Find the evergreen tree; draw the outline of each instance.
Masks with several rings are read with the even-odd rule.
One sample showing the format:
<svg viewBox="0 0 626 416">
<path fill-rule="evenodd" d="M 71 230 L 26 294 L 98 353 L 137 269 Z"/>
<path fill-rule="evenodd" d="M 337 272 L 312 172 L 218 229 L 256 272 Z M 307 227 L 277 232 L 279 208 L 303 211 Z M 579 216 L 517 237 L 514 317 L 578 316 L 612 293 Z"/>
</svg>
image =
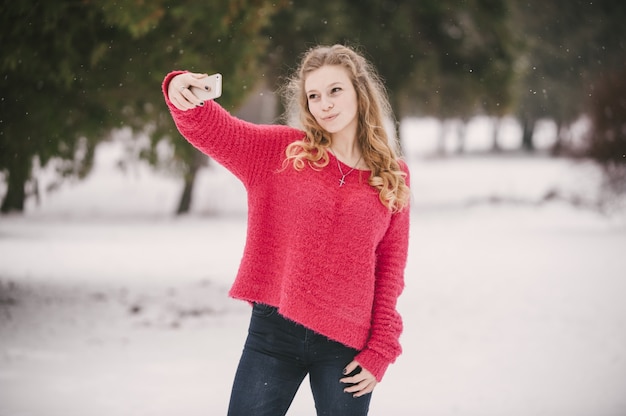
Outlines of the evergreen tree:
<svg viewBox="0 0 626 416">
<path fill-rule="evenodd" d="M 186 69 L 199 72 L 223 72 L 227 81 L 221 103 L 231 110 L 243 100 L 258 76 L 255 64 L 266 48 L 266 39 L 259 35 L 272 14 L 286 5 L 284 1 L 251 0 L 210 2 L 155 0 L 148 2 L 111 2 L 104 0 L 47 2 L 30 0 L 22 2 L 4 2 L 0 10 L 2 55 L 0 59 L 2 98 L 0 102 L 0 169 L 5 175 L 8 186 L 1 212 L 22 211 L 25 197 L 25 186 L 31 174 L 33 160 L 37 158 L 44 165 L 54 158 L 63 160 L 62 173 L 83 176 L 90 170 L 95 145 L 114 129 L 129 126 L 136 132 L 150 132 L 154 144 L 164 138 L 172 139 L 176 159 L 185 179 L 185 188 L 178 211 L 185 212 L 189 206 L 193 178 L 203 158 L 179 138 L 163 102 L 160 85 L 165 74 L 174 69 Z M 154 162 L 154 152 L 147 154 Z"/>
<path fill-rule="evenodd" d="M 523 45 L 518 62 L 517 113 L 523 128 L 522 148 L 530 151 L 534 150 L 533 134 L 536 122 L 542 118 L 550 118 L 556 122 L 560 136 L 566 127 L 586 112 L 590 85 L 606 70 L 610 71 L 615 65 L 624 64 L 625 32 L 623 23 L 626 16 L 626 5 L 618 0 L 600 0 L 592 2 L 580 0 L 556 0 L 552 1 L 529 0 L 522 2 L 514 2 L 515 17 L 513 21 Z"/>
<path fill-rule="evenodd" d="M 600 0 L 597 4 L 598 12 L 590 23 L 594 28 L 595 36 L 590 41 L 589 49 L 591 56 L 589 60 L 592 64 L 587 69 L 589 83 L 586 87 L 587 97 L 584 104 L 591 121 L 591 131 L 589 132 L 586 153 L 603 167 L 607 184 L 612 191 L 622 194 L 626 193 L 626 29 L 623 24 L 626 19 L 626 6 L 623 2 L 612 0 Z"/>
<path fill-rule="evenodd" d="M 512 39 L 508 31 L 507 19 L 508 11 L 503 0 L 477 0 L 460 2 L 452 0 L 425 0 L 418 2 L 408 2 L 397 0 L 350 0 L 322 3 L 305 0 L 297 0 L 288 8 L 275 15 L 267 31 L 271 39 L 272 50 L 268 57 L 271 78 L 281 84 L 287 72 L 293 69 L 298 56 L 307 48 L 316 44 L 345 43 L 362 48 L 384 79 L 397 117 L 429 113 L 443 118 L 454 117 L 467 118 L 484 108 L 508 109 L 511 98 L 510 90 L 514 57 Z"/>
</svg>

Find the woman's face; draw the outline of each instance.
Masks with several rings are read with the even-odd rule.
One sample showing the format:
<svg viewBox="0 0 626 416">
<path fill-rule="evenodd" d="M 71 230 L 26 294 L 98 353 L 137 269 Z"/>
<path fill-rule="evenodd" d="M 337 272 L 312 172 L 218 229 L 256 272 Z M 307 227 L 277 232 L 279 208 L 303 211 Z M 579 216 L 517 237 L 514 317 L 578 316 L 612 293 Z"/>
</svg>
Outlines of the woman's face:
<svg viewBox="0 0 626 416">
<path fill-rule="evenodd" d="M 325 65 L 309 73 L 304 84 L 309 110 L 321 127 L 329 133 L 334 139 L 340 136 L 351 139 L 355 138 L 358 124 L 357 115 L 358 110 L 357 95 L 346 69 L 337 65 Z"/>
</svg>

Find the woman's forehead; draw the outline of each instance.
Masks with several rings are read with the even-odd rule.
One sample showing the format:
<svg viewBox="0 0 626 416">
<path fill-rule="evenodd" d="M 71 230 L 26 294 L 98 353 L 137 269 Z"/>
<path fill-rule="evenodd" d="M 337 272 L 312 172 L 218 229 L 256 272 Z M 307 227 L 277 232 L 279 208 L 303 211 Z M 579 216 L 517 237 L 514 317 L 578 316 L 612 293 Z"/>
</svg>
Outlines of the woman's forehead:
<svg viewBox="0 0 626 416">
<path fill-rule="evenodd" d="M 308 73 L 305 79 L 305 90 L 322 90 L 336 83 L 350 83 L 350 78 L 348 72 L 345 68 L 339 65 L 325 65 Z"/>
</svg>

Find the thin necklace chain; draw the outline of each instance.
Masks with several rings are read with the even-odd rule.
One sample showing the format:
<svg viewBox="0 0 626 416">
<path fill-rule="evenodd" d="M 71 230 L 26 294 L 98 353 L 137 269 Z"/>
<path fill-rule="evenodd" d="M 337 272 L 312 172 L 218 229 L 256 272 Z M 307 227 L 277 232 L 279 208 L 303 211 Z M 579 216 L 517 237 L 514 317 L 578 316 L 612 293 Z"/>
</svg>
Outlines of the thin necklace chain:
<svg viewBox="0 0 626 416">
<path fill-rule="evenodd" d="M 351 172 L 355 170 L 356 166 L 358 166 L 359 163 L 362 157 L 362 154 L 360 157 L 357 161 L 354 167 L 353 167 L 347 172 L 345 174 L 341 168 L 339 160 L 335 154 L 335 156 L 336 160 L 339 171 L 342 176 L 339 180 L 339 187 L 341 187 L 345 184 L 345 180 L 346 176 L 350 174 Z"/>
</svg>

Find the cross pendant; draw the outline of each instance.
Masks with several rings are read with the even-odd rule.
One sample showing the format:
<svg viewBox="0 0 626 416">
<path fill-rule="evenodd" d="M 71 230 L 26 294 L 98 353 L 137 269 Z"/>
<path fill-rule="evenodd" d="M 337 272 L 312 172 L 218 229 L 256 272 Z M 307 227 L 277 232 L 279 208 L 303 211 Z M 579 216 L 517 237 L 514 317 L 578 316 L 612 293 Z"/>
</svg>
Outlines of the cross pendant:
<svg viewBox="0 0 626 416">
<path fill-rule="evenodd" d="M 340 187 L 344 185 L 345 183 L 345 176 L 339 179 L 339 185 Z"/>
</svg>

